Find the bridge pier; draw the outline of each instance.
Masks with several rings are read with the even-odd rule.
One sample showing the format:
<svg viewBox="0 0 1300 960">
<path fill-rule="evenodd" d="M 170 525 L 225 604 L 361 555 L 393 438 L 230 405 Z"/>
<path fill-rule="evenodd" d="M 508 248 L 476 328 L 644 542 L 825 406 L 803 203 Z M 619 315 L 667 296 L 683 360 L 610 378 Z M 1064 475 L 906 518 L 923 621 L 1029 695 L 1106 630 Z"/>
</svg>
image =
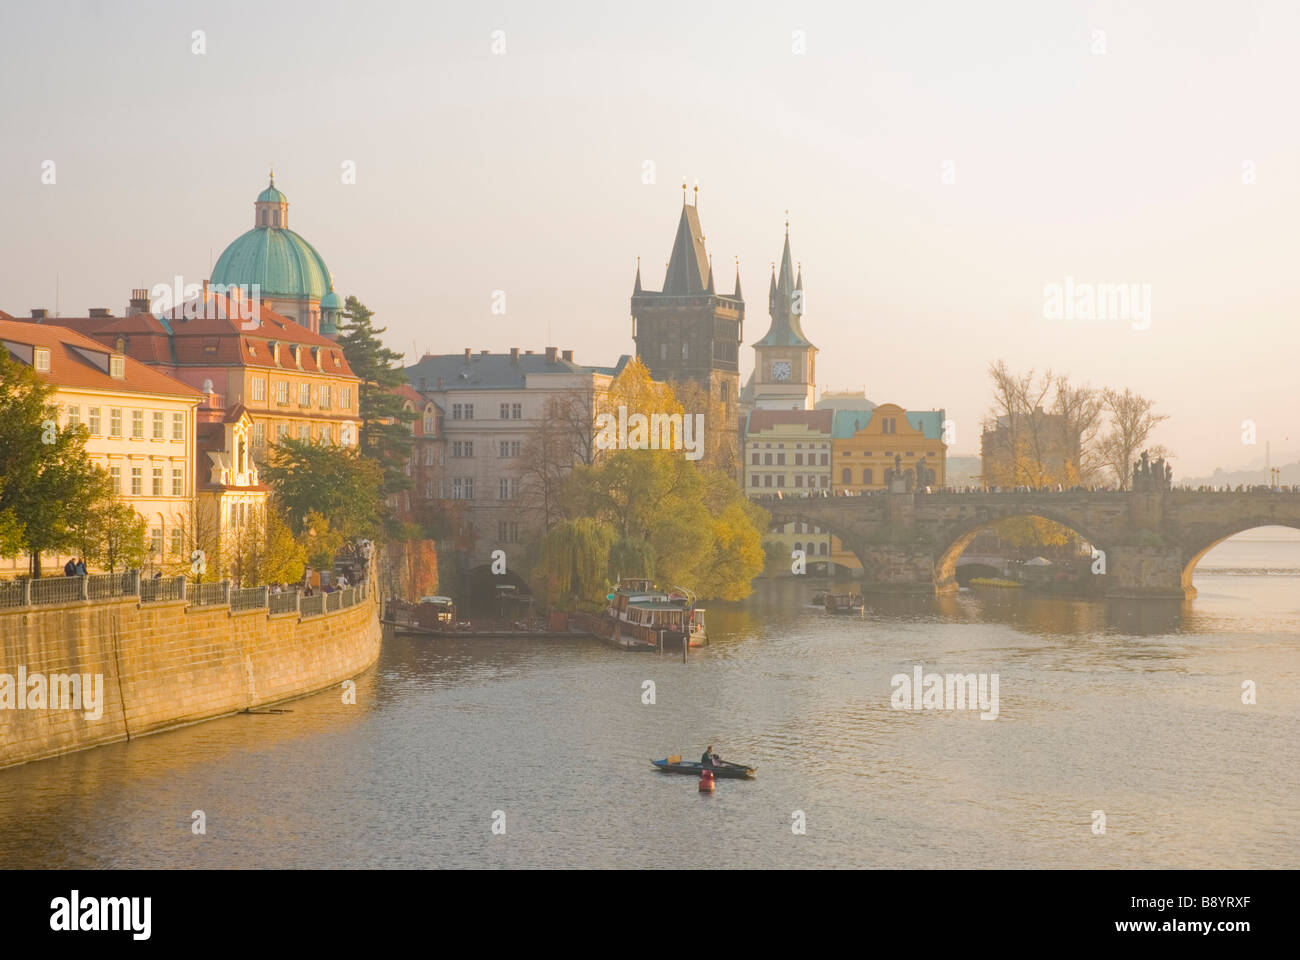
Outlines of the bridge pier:
<svg viewBox="0 0 1300 960">
<path fill-rule="evenodd" d="M 1120 545 L 1107 548 L 1097 547 L 1104 554 L 1105 572 L 1096 574 L 1100 593 L 1108 597 L 1127 598 L 1192 598 L 1197 594 L 1190 581 L 1184 582 L 1184 572 L 1187 562 L 1183 549 L 1177 545 L 1147 546 Z"/>
</svg>

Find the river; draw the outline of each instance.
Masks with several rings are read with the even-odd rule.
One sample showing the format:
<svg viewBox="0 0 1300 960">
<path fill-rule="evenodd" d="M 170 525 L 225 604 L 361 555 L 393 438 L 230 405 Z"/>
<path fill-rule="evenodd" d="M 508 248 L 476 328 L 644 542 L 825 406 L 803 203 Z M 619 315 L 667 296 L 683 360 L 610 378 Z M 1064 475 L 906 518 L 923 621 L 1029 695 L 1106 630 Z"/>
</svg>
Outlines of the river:
<svg viewBox="0 0 1300 960">
<path fill-rule="evenodd" d="M 814 582 L 763 580 L 745 603 L 709 605 L 710 644 L 689 656 L 624 653 L 585 640 L 449 642 L 387 637 L 378 666 L 358 680 L 355 706 L 333 691 L 283 705 L 284 712 L 239 716 L 0 771 L 0 867 L 337 868 L 368 867 L 1077 867 L 1094 868 L 1297 867 L 1300 863 L 1300 541 L 1294 532 L 1264 528 L 1225 543 L 1201 561 L 1197 598 L 1187 604 L 1079 601 L 982 588 L 938 599 L 870 601 L 865 617 L 833 617 L 808 605 Z M 891 678 L 919 664 L 927 672 L 998 675 L 998 717 L 984 721 L 977 710 L 893 710 Z M 694 778 L 656 773 L 647 761 L 678 752 L 694 760 L 710 742 L 722 756 L 759 767 L 753 781 L 721 780 L 714 796 L 698 794 Z M 1244 681 L 1255 683 L 1257 703 L 1242 704 Z M 192 832 L 192 813 L 202 810 L 207 833 Z M 645 680 L 654 682 L 654 703 L 644 703 Z"/>
</svg>

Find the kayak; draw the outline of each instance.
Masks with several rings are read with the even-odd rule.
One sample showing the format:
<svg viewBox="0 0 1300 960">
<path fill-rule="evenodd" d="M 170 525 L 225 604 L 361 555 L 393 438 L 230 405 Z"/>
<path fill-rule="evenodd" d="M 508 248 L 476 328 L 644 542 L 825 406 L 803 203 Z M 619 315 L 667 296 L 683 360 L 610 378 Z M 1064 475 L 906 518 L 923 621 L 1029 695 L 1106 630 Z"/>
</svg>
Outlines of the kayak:
<svg viewBox="0 0 1300 960">
<path fill-rule="evenodd" d="M 699 776 L 706 767 L 701 763 L 692 761 L 682 761 L 681 756 L 676 756 L 651 761 L 652 765 L 662 771 Z M 757 769 L 741 764 L 724 761 L 717 765 L 710 765 L 708 769 L 712 770 L 715 777 L 722 778 L 744 779 L 753 778 Z"/>
</svg>

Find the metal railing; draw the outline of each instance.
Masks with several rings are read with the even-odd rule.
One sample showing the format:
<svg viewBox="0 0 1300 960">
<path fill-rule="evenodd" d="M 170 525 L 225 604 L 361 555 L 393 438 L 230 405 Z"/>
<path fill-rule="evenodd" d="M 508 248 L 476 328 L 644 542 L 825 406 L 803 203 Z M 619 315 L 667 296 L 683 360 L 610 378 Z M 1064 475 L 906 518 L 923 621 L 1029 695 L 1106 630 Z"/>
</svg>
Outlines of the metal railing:
<svg viewBox="0 0 1300 960">
<path fill-rule="evenodd" d="M 142 603 L 181 600 L 186 599 L 186 578 L 182 576 L 168 578 L 152 578 L 144 580 L 139 583 L 139 596 Z"/>
<path fill-rule="evenodd" d="M 270 615 L 297 612 L 303 617 L 317 616 L 355 606 L 367 597 L 368 581 L 327 593 L 305 596 L 298 585 L 292 585 L 280 593 L 272 594 L 268 586 L 239 588 L 226 581 L 190 584 L 185 576 L 141 578 L 137 570 L 121 573 L 68 576 L 32 579 L 26 578 L 0 582 L 0 609 L 12 609 L 32 606 L 105 601 L 117 599 L 136 599 L 141 603 L 184 601 L 195 607 L 228 606 L 234 611 L 265 609 Z"/>
<path fill-rule="evenodd" d="M 273 614 L 279 614 L 291 612 L 297 612 L 299 593 L 295 589 L 277 594 L 270 594 L 268 602 L 268 613 Z"/>
<path fill-rule="evenodd" d="M 232 612 L 255 609 L 268 609 L 268 602 L 269 588 L 265 586 L 231 589 L 229 602 Z"/>
<path fill-rule="evenodd" d="M 190 606 L 228 605 L 229 601 L 229 582 L 223 581 L 215 583 L 199 583 L 189 590 Z"/>
</svg>

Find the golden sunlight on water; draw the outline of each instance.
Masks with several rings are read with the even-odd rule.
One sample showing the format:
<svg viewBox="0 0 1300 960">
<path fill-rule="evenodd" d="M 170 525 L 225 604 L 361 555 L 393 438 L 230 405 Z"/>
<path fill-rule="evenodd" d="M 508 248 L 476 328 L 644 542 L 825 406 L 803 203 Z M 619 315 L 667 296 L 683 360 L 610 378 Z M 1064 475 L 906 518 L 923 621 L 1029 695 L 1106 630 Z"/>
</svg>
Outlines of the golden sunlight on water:
<svg viewBox="0 0 1300 960">
<path fill-rule="evenodd" d="M 714 604 L 708 613 L 712 642 L 689 659 L 619 652 L 590 642 L 448 642 L 388 637 L 379 666 L 359 680 L 356 707 L 331 692 L 284 705 L 285 713 L 239 716 L 0 772 L 0 867 L 603 867 L 763 866 L 819 867 L 1294 867 L 1300 864 L 1300 541 L 1256 533 L 1224 544 L 1202 562 L 1195 602 L 1163 604 L 1078 601 L 978 590 L 931 601 L 871 601 L 865 618 L 833 617 L 808 604 L 814 582 L 764 582 L 745 604 Z M 998 719 L 981 720 L 978 712 L 891 709 L 892 676 L 925 672 L 998 674 Z M 715 795 L 701 797 L 692 778 L 655 773 L 647 761 L 675 752 L 694 759 L 711 742 L 722 756 L 759 767 L 753 782 L 721 781 Z M 189 830 L 195 809 L 207 815 L 205 837 Z M 1258 686 L 1256 705 L 1240 702 L 1246 679 Z M 1094 811 L 1105 811 L 1106 834 L 1092 834 Z M 645 680 L 655 681 L 656 703 L 641 703 Z M 806 835 L 791 833 L 796 810 L 806 816 Z M 494 811 L 504 812 L 506 833 L 492 834 Z"/>
</svg>

